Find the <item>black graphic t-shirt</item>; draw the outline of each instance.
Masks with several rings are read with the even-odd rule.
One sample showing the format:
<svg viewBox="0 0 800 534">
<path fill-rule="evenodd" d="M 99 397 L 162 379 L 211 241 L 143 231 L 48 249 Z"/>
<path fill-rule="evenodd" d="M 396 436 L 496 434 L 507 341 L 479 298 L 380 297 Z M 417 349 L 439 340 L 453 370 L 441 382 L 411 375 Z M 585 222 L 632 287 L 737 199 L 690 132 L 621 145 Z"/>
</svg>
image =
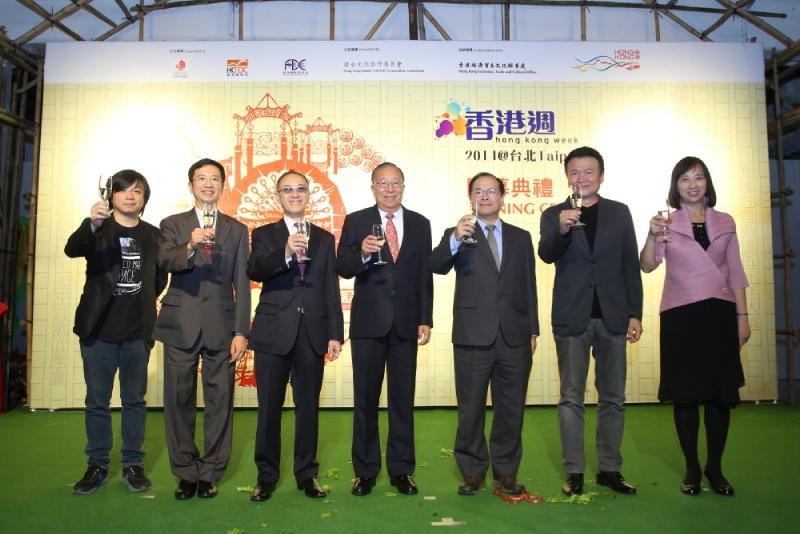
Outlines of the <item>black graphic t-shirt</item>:
<svg viewBox="0 0 800 534">
<path fill-rule="evenodd" d="M 117 225 L 116 238 L 119 242 L 121 255 L 119 275 L 112 293 L 112 297 L 97 326 L 97 337 L 103 341 L 115 343 L 141 338 L 141 316 L 142 312 L 141 295 L 143 275 L 142 266 L 142 233 L 140 225 L 130 228 Z"/>
</svg>

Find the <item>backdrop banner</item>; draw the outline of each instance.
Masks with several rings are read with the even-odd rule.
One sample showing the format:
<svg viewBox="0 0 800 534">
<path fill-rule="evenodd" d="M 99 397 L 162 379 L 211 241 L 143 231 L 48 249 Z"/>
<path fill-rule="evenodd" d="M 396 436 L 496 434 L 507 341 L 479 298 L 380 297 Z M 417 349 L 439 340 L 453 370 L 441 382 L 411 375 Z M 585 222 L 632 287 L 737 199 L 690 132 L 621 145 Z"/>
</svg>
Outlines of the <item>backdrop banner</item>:
<svg viewBox="0 0 800 534">
<path fill-rule="evenodd" d="M 742 354 L 747 385 L 741 391 L 744 400 L 777 398 L 771 217 L 762 51 L 758 44 L 565 42 L 232 42 L 63 43 L 47 44 L 37 224 L 30 406 L 37 408 L 83 407 L 85 392 L 78 340 L 71 330 L 85 275 L 85 261 L 65 257 L 64 244 L 98 198 L 97 177 L 130 167 L 145 174 L 153 191 L 143 219 L 153 223 L 191 206 L 186 173 L 192 162 L 207 156 L 223 162 L 228 176 L 220 209 L 253 229 L 281 216 L 274 183 L 289 168 L 305 173 L 312 183 L 308 219 L 339 236 L 345 214 L 375 204 L 369 188 L 372 168 L 387 160 L 403 168 L 406 179 L 404 205 L 431 219 L 434 242 L 468 210 L 467 180 L 478 171 L 489 171 L 504 180 L 507 192 L 502 218 L 529 230 L 537 246 L 541 211 L 568 197 L 562 161 L 576 146 L 594 146 L 605 156 L 606 172 L 601 194 L 630 206 L 641 246 L 651 216 L 664 205 L 672 167 L 682 156 L 695 155 L 707 162 L 717 190 L 718 208 L 735 216 L 749 286 L 748 297 L 752 336 Z M 431 343 L 419 350 L 416 395 L 417 406 L 455 406 L 451 337 L 454 274 L 435 277 L 434 329 Z M 659 377 L 659 307 L 664 268 L 644 276 L 643 339 L 628 349 L 628 402 L 656 402 Z M 541 334 L 528 389 L 529 404 L 557 403 L 559 384 L 554 341 L 549 327 L 554 268 L 536 260 Z M 352 370 L 348 342 L 340 358 L 326 368 L 320 404 L 330 407 L 352 407 Z M 257 406 L 251 353 L 237 364 L 236 406 Z M 150 360 L 147 405 L 161 407 L 163 387 L 162 347 L 157 343 Z M 353 283 L 342 279 L 342 301 L 347 321 Z M 593 386 L 588 388 L 587 402 L 597 401 Z M 252 284 L 254 306 L 260 288 Z"/>
</svg>

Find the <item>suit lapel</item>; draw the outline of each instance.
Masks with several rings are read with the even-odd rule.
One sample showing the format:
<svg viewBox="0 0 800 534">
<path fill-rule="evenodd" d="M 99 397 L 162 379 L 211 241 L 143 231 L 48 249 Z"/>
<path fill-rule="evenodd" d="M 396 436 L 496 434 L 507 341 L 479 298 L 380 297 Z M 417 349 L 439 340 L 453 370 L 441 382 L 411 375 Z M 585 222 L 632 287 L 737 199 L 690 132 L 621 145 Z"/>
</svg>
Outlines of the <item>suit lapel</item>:
<svg viewBox="0 0 800 534">
<path fill-rule="evenodd" d="M 217 216 L 216 227 L 214 239 L 215 244 L 221 246 L 230 232 L 231 225 L 230 222 L 230 217 L 218 211 Z"/>
</svg>

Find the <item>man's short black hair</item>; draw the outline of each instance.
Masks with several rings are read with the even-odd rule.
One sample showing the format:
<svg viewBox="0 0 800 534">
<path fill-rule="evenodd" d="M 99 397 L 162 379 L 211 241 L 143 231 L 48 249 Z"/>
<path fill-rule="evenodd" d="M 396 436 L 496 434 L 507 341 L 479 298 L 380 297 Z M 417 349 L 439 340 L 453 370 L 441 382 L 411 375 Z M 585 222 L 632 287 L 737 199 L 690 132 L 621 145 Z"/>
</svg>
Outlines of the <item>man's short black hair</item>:
<svg viewBox="0 0 800 534">
<path fill-rule="evenodd" d="M 496 180 L 498 184 L 498 189 L 502 197 L 505 193 L 505 185 L 502 180 L 501 180 L 494 175 L 488 172 L 479 172 L 472 177 L 469 181 L 468 186 L 468 196 L 472 196 L 472 187 L 475 181 L 482 177 L 490 177 Z"/>
<path fill-rule="evenodd" d="M 111 193 L 112 195 L 117 192 L 124 191 L 133 185 L 138 183 L 142 186 L 144 195 L 144 203 L 139 215 L 143 214 L 145 208 L 151 195 L 151 191 L 147 179 L 140 173 L 131 169 L 124 169 L 114 174 L 111 178 Z"/>
<path fill-rule="evenodd" d="M 223 186 L 224 188 L 225 178 L 225 170 L 222 164 L 215 160 L 208 158 L 203 158 L 191 165 L 188 171 L 188 177 L 190 184 L 193 180 L 193 176 L 195 171 L 200 168 L 207 165 L 212 165 L 216 167 L 219 171 Z"/>
<path fill-rule="evenodd" d="M 567 164 L 573 159 L 577 158 L 590 157 L 596 159 L 598 162 L 600 175 L 604 174 L 604 160 L 601 154 L 594 148 L 583 146 L 573 150 L 569 153 L 564 161 L 565 174 L 567 171 Z"/>
</svg>

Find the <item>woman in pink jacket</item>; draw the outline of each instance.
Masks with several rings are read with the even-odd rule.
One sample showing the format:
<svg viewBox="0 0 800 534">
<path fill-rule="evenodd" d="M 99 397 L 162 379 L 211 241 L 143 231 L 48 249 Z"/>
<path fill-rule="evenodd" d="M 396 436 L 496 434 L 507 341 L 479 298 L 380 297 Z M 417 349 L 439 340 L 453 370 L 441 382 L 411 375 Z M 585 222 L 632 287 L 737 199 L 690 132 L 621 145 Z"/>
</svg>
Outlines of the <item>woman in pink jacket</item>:
<svg viewBox="0 0 800 534">
<path fill-rule="evenodd" d="M 741 260 L 735 224 L 730 215 L 714 210 L 716 195 L 708 168 L 698 157 L 684 157 L 673 168 L 668 203 L 675 210 L 668 219 L 659 214 L 651 219 L 649 233 L 640 255 L 640 264 L 643 272 L 651 272 L 666 259 L 666 273 L 660 308 L 661 327 L 660 340 L 661 368 L 660 401 L 673 403 L 675 425 L 687 468 L 680 491 L 688 495 L 699 495 L 702 475 L 697 449 L 699 422 L 699 405 L 703 403 L 707 445 L 707 457 L 704 471 L 712 489 L 720 495 L 732 496 L 735 490 L 723 475 L 721 463 L 730 420 L 730 409 L 741 401 L 737 390 L 745 384 L 739 351 L 750 336 L 745 289 L 748 285 Z"/>
</svg>

